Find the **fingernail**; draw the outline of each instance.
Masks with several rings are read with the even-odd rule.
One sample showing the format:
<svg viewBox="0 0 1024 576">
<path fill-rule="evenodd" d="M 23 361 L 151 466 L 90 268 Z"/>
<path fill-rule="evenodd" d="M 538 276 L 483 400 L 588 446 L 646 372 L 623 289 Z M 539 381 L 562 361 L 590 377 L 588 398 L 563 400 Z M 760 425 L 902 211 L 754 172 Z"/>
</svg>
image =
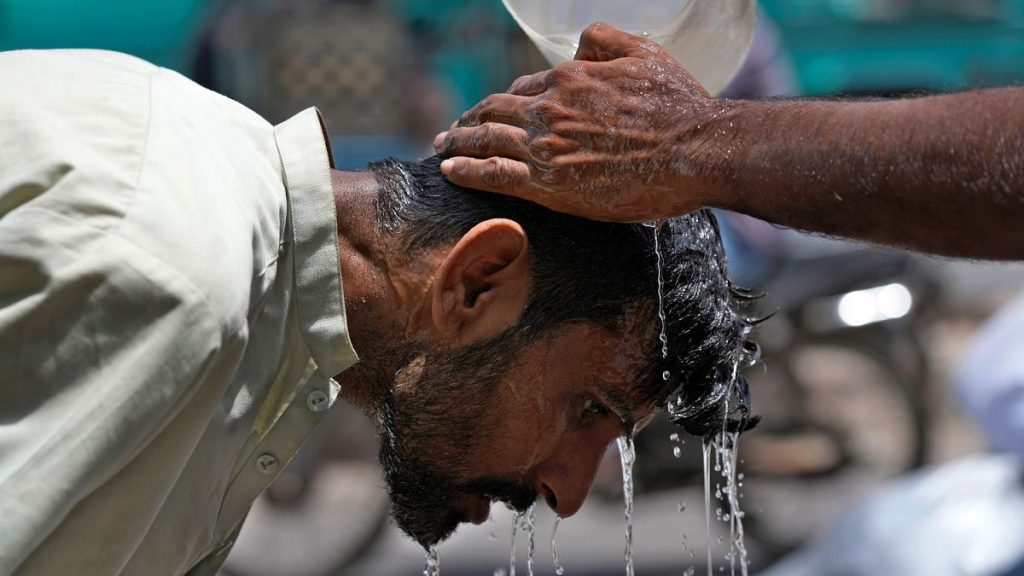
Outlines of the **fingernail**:
<svg viewBox="0 0 1024 576">
<path fill-rule="evenodd" d="M 454 161 L 450 159 L 446 159 L 441 162 L 440 167 L 442 174 L 447 175 L 451 172 L 454 164 Z"/>
<path fill-rule="evenodd" d="M 447 134 L 447 132 L 442 132 L 437 135 L 433 141 L 433 145 L 435 150 L 439 150 L 443 144 Z"/>
</svg>

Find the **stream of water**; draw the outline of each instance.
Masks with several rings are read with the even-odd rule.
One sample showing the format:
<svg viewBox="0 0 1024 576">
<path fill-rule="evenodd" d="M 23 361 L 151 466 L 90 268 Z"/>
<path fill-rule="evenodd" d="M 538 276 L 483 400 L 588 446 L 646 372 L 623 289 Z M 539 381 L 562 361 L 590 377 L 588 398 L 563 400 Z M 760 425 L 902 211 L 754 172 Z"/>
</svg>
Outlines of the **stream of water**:
<svg viewBox="0 0 1024 576">
<path fill-rule="evenodd" d="M 509 571 L 509 576 L 516 576 L 516 543 L 517 535 L 522 525 L 525 514 L 524 512 L 517 512 L 513 518 L 510 552 Z"/>
<path fill-rule="evenodd" d="M 552 529 L 551 540 L 552 560 L 556 575 L 561 576 L 564 574 L 564 569 L 559 560 L 557 549 L 556 538 L 557 530 L 561 521 L 561 517 L 556 516 Z"/>
<path fill-rule="evenodd" d="M 426 564 L 423 572 L 423 576 L 440 576 L 440 558 L 436 546 L 431 546 L 426 549 Z"/>
<path fill-rule="evenodd" d="M 634 576 L 632 529 L 633 501 L 633 467 L 635 460 L 635 450 L 632 437 L 621 437 L 617 439 L 621 462 L 623 479 L 623 490 L 625 509 L 625 548 L 624 552 L 627 576 Z"/>
<path fill-rule="evenodd" d="M 528 551 L 527 562 L 528 576 L 534 576 L 535 539 L 536 513 L 536 504 L 532 504 L 528 509 L 526 515 L 526 525 L 528 536 Z"/>
</svg>

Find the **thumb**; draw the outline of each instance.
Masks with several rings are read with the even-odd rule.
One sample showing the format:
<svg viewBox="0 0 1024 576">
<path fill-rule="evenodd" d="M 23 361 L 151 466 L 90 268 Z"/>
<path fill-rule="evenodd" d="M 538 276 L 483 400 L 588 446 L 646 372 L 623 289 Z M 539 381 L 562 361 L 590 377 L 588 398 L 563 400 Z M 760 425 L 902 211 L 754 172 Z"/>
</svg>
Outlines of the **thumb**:
<svg viewBox="0 0 1024 576">
<path fill-rule="evenodd" d="M 597 22 L 588 26 L 581 34 L 578 48 L 575 56 L 575 60 L 604 61 L 627 57 L 645 58 L 661 52 L 662 48 L 655 43 L 642 37 L 625 32 L 609 24 L 601 22 Z"/>
</svg>

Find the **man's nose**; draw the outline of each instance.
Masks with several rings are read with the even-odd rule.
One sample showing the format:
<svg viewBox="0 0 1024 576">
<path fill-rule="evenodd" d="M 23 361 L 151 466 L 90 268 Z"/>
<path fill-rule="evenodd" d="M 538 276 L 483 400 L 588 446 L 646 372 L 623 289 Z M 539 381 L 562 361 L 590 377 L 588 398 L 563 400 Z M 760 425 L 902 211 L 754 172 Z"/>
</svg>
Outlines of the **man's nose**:
<svg viewBox="0 0 1024 576">
<path fill-rule="evenodd" d="M 550 509 L 560 517 L 565 518 L 574 515 L 583 504 L 592 486 L 603 450 L 574 450 L 570 445 L 563 453 L 552 456 L 538 467 L 536 474 L 537 490 L 544 498 Z"/>
</svg>

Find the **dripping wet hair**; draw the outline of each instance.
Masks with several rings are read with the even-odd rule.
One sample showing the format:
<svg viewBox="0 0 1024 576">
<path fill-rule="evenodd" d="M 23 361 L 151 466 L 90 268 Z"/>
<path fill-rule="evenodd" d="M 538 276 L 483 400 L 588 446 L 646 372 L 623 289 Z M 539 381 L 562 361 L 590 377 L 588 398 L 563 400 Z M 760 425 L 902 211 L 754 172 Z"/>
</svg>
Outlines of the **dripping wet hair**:
<svg viewBox="0 0 1024 576">
<path fill-rule="evenodd" d="M 477 224 L 490 218 L 507 218 L 521 224 L 529 240 L 533 287 L 521 320 L 497 338 L 501 339 L 502 358 L 550 331 L 571 322 L 593 322 L 610 325 L 639 303 L 657 323 L 657 261 L 653 247 L 655 229 L 641 224 L 618 224 L 598 222 L 554 212 L 528 201 L 454 186 L 440 174 L 438 156 L 417 163 L 388 159 L 368 165 L 380 185 L 375 209 L 379 231 L 397 240 L 398 247 L 408 254 L 453 243 Z M 669 353 L 667 360 L 662 357 L 660 343 L 652 341 L 650 368 L 631 393 L 633 403 L 665 406 L 672 421 L 693 435 L 708 438 L 724 429 L 741 431 L 750 425 L 750 390 L 737 371 L 756 357 L 756 347 L 747 338 L 752 322 L 742 311 L 747 294 L 735 288 L 728 278 L 717 225 L 711 211 L 701 210 L 666 222 L 657 231 L 662 254 L 664 306 Z M 661 376 L 666 369 L 671 376 L 667 383 Z"/>
</svg>

